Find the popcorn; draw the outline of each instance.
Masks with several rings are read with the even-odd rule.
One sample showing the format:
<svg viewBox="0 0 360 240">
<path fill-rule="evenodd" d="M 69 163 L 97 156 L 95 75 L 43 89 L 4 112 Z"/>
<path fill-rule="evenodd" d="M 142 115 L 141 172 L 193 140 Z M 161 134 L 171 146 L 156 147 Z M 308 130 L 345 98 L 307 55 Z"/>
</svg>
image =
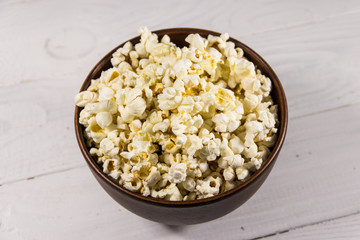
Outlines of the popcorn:
<svg viewBox="0 0 360 240">
<path fill-rule="evenodd" d="M 238 185 L 237 182 L 233 181 L 225 181 L 224 187 L 224 191 L 226 191 L 230 190 L 234 188 Z"/>
<path fill-rule="evenodd" d="M 162 146 L 163 153 L 164 152 L 169 153 L 174 154 L 172 153 L 177 153 L 178 151 L 179 149 L 180 151 L 180 146 L 176 145 L 173 140 L 169 138 L 165 138 L 164 140 L 164 138 L 159 141 L 159 142 Z"/>
<path fill-rule="evenodd" d="M 181 104 L 178 108 L 179 113 L 180 112 L 184 112 L 194 115 L 198 113 L 203 109 L 204 105 L 204 103 L 200 102 L 200 99 L 194 97 L 186 96 L 188 97 L 184 97 Z"/>
<path fill-rule="evenodd" d="M 214 91 L 215 99 L 214 105 L 217 109 L 222 111 L 234 104 L 235 99 L 234 92 L 233 92 L 230 90 L 219 87 L 218 88 L 217 86 L 216 91 Z"/>
<path fill-rule="evenodd" d="M 126 122 L 130 122 L 131 121 L 137 117 L 141 117 L 144 112 L 146 108 L 146 104 L 145 100 L 141 97 L 136 97 L 135 99 L 126 105 L 126 107 L 119 107 L 119 111 L 123 120 Z"/>
<path fill-rule="evenodd" d="M 218 138 L 214 138 L 216 137 L 212 134 L 211 136 L 210 134 L 207 136 L 203 136 L 203 138 L 202 142 L 204 146 L 201 150 L 199 154 L 199 156 L 201 159 L 205 159 L 208 161 L 214 161 L 220 154 L 220 148 L 221 140 Z"/>
<path fill-rule="evenodd" d="M 164 133 L 165 132 L 166 132 L 170 125 L 170 123 L 169 119 L 165 119 L 163 122 L 159 122 L 154 125 L 153 128 L 153 132 L 160 131 Z"/>
<path fill-rule="evenodd" d="M 253 87 L 260 87 L 260 85 L 253 85 L 261 82 L 256 82 L 256 77 L 255 68 L 254 64 L 250 62 L 244 58 L 229 57 L 228 60 L 230 64 L 230 74 L 229 81 L 228 83 L 230 88 L 234 88 L 239 84 L 241 84 L 241 87 L 245 90 L 253 90 Z"/>
<path fill-rule="evenodd" d="M 197 183 L 196 190 L 199 194 L 199 199 L 204 198 L 211 197 L 217 195 L 220 191 L 220 189 L 222 182 L 221 178 L 216 176 L 209 176 L 202 180 L 198 180 Z"/>
<path fill-rule="evenodd" d="M 171 125 L 171 129 L 174 134 L 178 136 L 183 134 L 185 133 L 189 134 L 193 134 L 197 132 L 200 127 L 202 126 L 203 122 L 201 115 L 197 115 L 192 117 L 190 113 L 182 112 L 177 114 L 173 114 L 170 118 Z"/>
<path fill-rule="evenodd" d="M 185 41 L 189 43 L 190 47 L 190 48 L 194 48 L 200 50 L 200 51 L 204 51 L 206 46 L 208 42 L 207 40 L 203 38 L 198 34 L 189 34 L 185 39 Z"/>
<path fill-rule="evenodd" d="M 236 167 L 236 173 L 237 179 L 242 181 L 249 176 L 249 170 L 246 169 L 242 167 L 238 167 L 237 169 Z"/>
<path fill-rule="evenodd" d="M 234 132 L 240 125 L 241 115 L 242 117 L 241 113 L 233 111 L 227 111 L 224 113 L 216 114 L 212 119 L 212 121 L 216 124 L 215 129 L 216 131 L 221 132 Z"/>
<path fill-rule="evenodd" d="M 186 178 L 186 173 L 187 167 L 185 163 L 176 163 L 171 166 L 169 170 L 169 173 L 172 178 L 171 177 L 170 182 L 175 183 L 179 183 L 185 180 Z"/>
<path fill-rule="evenodd" d="M 109 112 L 101 112 L 97 114 L 96 115 L 96 121 L 99 126 L 103 129 L 107 127 L 112 123 L 113 117 L 111 113 Z"/>
<path fill-rule="evenodd" d="M 244 126 L 245 126 L 246 129 L 249 134 L 256 134 L 262 131 L 263 129 L 263 124 L 261 122 L 255 121 L 247 121 Z"/>
<path fill-rule="evenodd" d="M 198 34 L 191 34 L 184 39 L 190 46 L 180 48 L 170 41 L 170 37 L 166 35 L 159 41 L 157 35 L 150 32 L 145 26 L 139 29 L 141 37 L 140 42 L 134 45 L 130 41 L 114 52 L 111 59 L 112 67 L 102 72 L 99 78 L 92 80 L 88 89 L 77 94 L 74 100 L 76 105 L 83 108 L 80 112 L 79 123 L 85 127 L 84 132 L 91 154 L 107 175 L 118 181 L 120 185 L 129 190 L 146 196 L 173 201 L 187 201 L 211 197 L 234 188 L 247 179 L 262 166 L 270 154 L 271 148 L 275 143 L 278 123 L 277 116 L 278 109 L 271 99 L 271 80 L 262 74 L 253 63 L 246 59 L 241 48 L 236 48 L 233 42 L 228 41 L 230 35 L 209 36 L 205 39 Z"/>
<path fill-rule="evenodd" d="M 94 103 L 90 103 L 86 105 L 84 109 L 90 113 L 92 114 L 96 114 L 100 112 L 110 112 L 111 114 L 115 114 L 117 111 L 117 105 L 114 101 L 108 100 L 104 101 Z"/>
<path fill-rule="evenodd" d="M 88 91 L 84 91 L 79 93 L 75 96 L 75 99 L 74 99 L 77 106 L 82 107 L 86 106 L 89 103 L 95 102 L 97 100 L 98 96 L 98 94 L 93 92 Z"/>
<path fill-rule="evenodd" d="M 79 118 L 79 123 L 85 126 L 86 127 L 90 125 L 88 123 L 89 121 L 92 116 L 92 115 L 88 110 L 87 112 L 84 108 L 83 110 L 81 110 Z"/>
<path fill-rule="evenodd" d="M 133 121 L 129 124 L 130 131 L 131 130 L 133 132 L 137 132 L 141 130 L 142 126 L 142 122 L 138 119 L 137 119 Z"/>
<path fill-rule="evenodd" d="M 205 161 L 203 161 L 199 163 L 199 168 L 203 174 L 207 172 L 209 170 L 209 166 L 207 162 Z"/>
<path fill-rule="evenodd" d="M 256 95 L 248 92 L 245 92 L 244 107 L 246 112 L 250 112 L 255 109 L 261 100 L 260 98 L 259 100 L 259 96 Z"/>
<path fill-rule="evenodd" d="M 150 173 L 146 179 L 145 180 L 145 184 L 150 187 L 155 185 L 161 178 L 161 177 L 160 173 L 157 168 L 153 166 L 154 167 L 151 167 Z"/>
<path fill-rule="evenodd" d="M 100 148 L 102 151 L 102 152 L 106 153 L 111 151 L 114 147 L 114 143 L 109 139 L 108 138 L 104 138 L 100 143 Z"/>
<path fill-rule="evenodd" d="M 177 186 L 173 183 L 169 185 L 167 189 L 165 198 L 166 200 L 175 201 L 182 201 L 183 199 L 183 198 Z"/>
<path fill-rule="evenodd" d="M 136 98 L 141 97 L 142 93 L 142 90 L 138 88 L 132 88 L 132 89 L 128 91 L 125 95 L 125 99 L 124 104 L 127 105 L 131 104 Z"/>
<path fill-rule="evenodd" d="M 197 199 L 196 198 L 196 193 L 194 192 L 193 192 L 189 193 L 189 194 L 184 196 L 183 201 L 189 201 Z"/>
<path fill-rule="evenodd" d="M 196 184 L 195 180 L 193 179 L 195 178 L 187 177 L 186 178 L 184 182 L 183 181 L 183 186 L 187 191 L 192 192 L 194 191 Z"/>
<path fill-rule="evenodd" d="M 202 142 L 202 141 L 198 136 L 194 135 L 188 135 L 187 140 L 187 141 L 184 146 L 184 152 L 186 152 L 189 156 L 193 156 L 196 152 L 198 150 L 199 150 L 203 147 Z"/>
<path fill-rule="evenodd" d="M 260 87 L 260 81 L 255 78 L 244 78 L 241 82 L 241 87 L 246 91 L 251 92 L 249 93 L 257 91 Z"/>
<path fill-rule="evenodd" d="M 107 174 L 111 176 L 111 177 L 115 179 L 119 178 L 121 171 L 119 171 L 120 167 L 120 162 L 118 160 L 114 159 L 108 159 L 104 161 L 103 167 L 103 171 Z"/>
<path fill-rule="evenodd" d="M 184 60 L 180 60 L 174 65 L 173 69 L 176 76 L 176 77 L 180 78 L 186 76 L 188 72 L 187 72 L 190 67 L 192 64 L 192 62 L 191 61 L 187 59 L 182 59 Z"/>
<path fill-rule="evenodd" d="M 229 142 L 229 146 L 234 154 L 241 154 L 243 151 L 245 147 L 243 142 L 240 139 L 240 138 L 234 135 L 233 135 Z"/>
<path fill-rule="evenodd" d="M 171 110 L 177 108 L 180 104 L 182 99 L 181 92 L 178 90 L 172 87 L 168 87 L 163 90 L 163 93 L 158 96 L 159 106 L 160 109 L 163 110 Z"/>
<path fill-rule="evenodd" d="M 111 88 L 107 87 L 103 87 L 99 89 L 99 101 L 110 100 L 114 97 L 114 90 Z"/>
<path fill-rule="evenodd" d="M 139 190 L 140 190 L 140 189 L 142 185 L 142 183 L 140 179 L 135 177 L 136 176 L 132 176 L 129 180 L 130 181 L 125 181 L 123 185 L 125 188 L 131 191 L 135 192 Z"/>
<path fill-rule="evenodd" d="M 110 69 L 109 69 L 103 72 L 102 73 L 100 77 L 100 81 L 103 83 L 108 83 L 113 80 L 120 76 L 119 70 L 118 72 L 117 69 L 113 68 L 112 68 Z"/>
<path fill-rule="evenodd" d="M 250 162 L 254 165 L 257 170 L 261 167 L 262 163 L 262 159 L 260 159 L 262 158 L 258 159 L 254 157 L 255 158 L 251 158 Z"/>
<path fill-rule="evenodd" d="M 224 170 L 223 175 L 225 180 L 228 181 L 232 181 L 235 177 L 235 173 L 233 169 L 234 168 L 229 167 L 225 169 Z"/>
<path fill-rule="evenodd" d="M 183 145 L 185 144 L 187 140 L 187 136 L 184 134 L 181 134 L 177 135 L 175 143 L 177 144 L 175 145 Z"/>
<path fill-rule="evenodd" d="M 229 161 L 229 165 L 233 168 L 236 168 L 244 165 L 244 160 L 241 155 L 233 155 L 235 156 L 231 156 L 233 157 L 229 159 L 232 161 Z"/>
</svg>

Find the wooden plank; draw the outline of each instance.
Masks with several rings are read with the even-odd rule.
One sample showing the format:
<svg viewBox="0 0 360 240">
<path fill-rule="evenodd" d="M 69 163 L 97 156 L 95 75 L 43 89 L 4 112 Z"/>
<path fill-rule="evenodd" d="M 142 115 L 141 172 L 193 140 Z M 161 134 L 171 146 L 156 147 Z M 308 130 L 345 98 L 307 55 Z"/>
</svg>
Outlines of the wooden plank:
<svg viewBox="0 0 360 240">
<path fill-rule="evenodd" d="M 73 102 L 74 88 L 62 84 L 60 79 L 51 83 L 46 80 L 42 80 L 26 83 L 16 86 L 10 86 L 0 90 L 7 97 L 0 106 L 0 184 L 24 178 L 28 178 L 33 176 L 78 166 L 84 164 L 82 156 L 77 146 L 77 143 L 74 135 L 73 116 L 74 107 Z"/>
<path fill-rule="evenodd" d="M 244 205 L 235 211 L 224 217 L 208 223 L 185 227 L 169 227 L 142 219 L 130 213 L 118 205 L 101 189 L 86 167 L 80 167 L 71 170 L 5 185 L 0 187 L 0 239 L 62 239 L 79 237 L 89 239 L 118 239 L 120 235 L 122 239 L 141 239 L 145 237 L 153 239 L 207 239 L 211 238 L 232 239 L 246 239 L 259 237 L 309 224 L 358 212 L 360 211 L 359 197 L 360 165 L 357 146 L 360 139 L 360 126 L 358 122 L 360 115 L 360 103 L 352 106 L 290 121 L 287 141 L 273 170 L 268 179 L 259 191 Z"/>
<path fill-rule="evenodd" d="M 340 107 L 356 102 L 360 102 L 360 81 L 356 80 L 358 77 L 357 70 L 360 66 L 359 62 L 355 60 L 360 50 L 358 43 L 360 39 L 360 13 L 357 12 L 344 16 L 332 18 L 315 24 L 307 24 L 295 28 L 273 31 L 270 33 L 260 33 L 253 36 L 246 37 L 243 39 L 256 49 L 272 65 L 283 85 L 287 96 L 291 118 L 314 114 L 320 111 L 325 111 L 329 109 Z"/>
<path fill-rule="evenodd" d="M 322 240 L 337 239 L 356 240 L 360 239 L 360 233 L 359 229 L 360 223 L 360 214 L 356 214 L 345 217 L 316 224 L 295 229 L 285 233 L 279 234 L 273 236 L 262 238 L 261 239 L 268 240 L 275 239 L 279 240 L 286 239 L 293 239 L 310 240 L 315 239 Z"/>
<path fill-rule="evenodd" d="M 22 4 L 5 4 L 2 10 L 0 25 L 2 29 L 0 50 L 2 67 L 0 71 L 0 107 L 2 111 L 0 121 L 0 184 L 83 165 L 74 137 L 72 118 L 74 106 L 72 100 L 89 70 L 109 49 L 136 34 L 136 27 L 145 23 L 139 19 L 130 23 L 129 13 L 125 11 L 119 18 L 121 25 L 113 19 L 119 3 L 115 2 L 104 4 L 96 2 L 65 2 L 61 4 L 39 1 Z M 288 97 L 290 118 L 295 118 L 359 102 L 360 96 L 360 81 L 354 81 L 357 77 L 359 44 L 360 39 L 358 27 L 360 19 L 359 14 L 350 14 L 358 9 L 356 2 L 334 3 L 338 7 L 322 7 L 321 2 L 314 3 L 312 10 L 305 4 L 278 1 L 272 4 L 265 2 L 267 8 L 258 12 L 246 11 L 242 14 L 235 14 L 233 5 L 240 8 L 245 3 L 237 2 L 233 3 L 225 2 L 225 6 L 232 14 L 220 13 L 218 21 L 212 21 L 213 15 L 207 14 L 195 21 L 193 26 L 203 27 L 210 22 L 206 28 L 222 31 L 228 31 L 260 52 L 273 65 L 284 85 Z M 242 21 L 246 18 L 255 19 L 260 23 L 271 22 L 283 29 L 262 33 L 257 32 L 269 30 L 269 26 L 252 31 L 242 29 L 242 25 L 231 25 L 223 27 L 223 22 Z M 160 18 L 144 12 L 153 6 L 147 3 L 137 11 L 143 13 L 149 27 L 156 28 Z M 195 11 L 186 14 L 186 7 L 180 5 L 178 11 L 186 16 L 184 23 L 192 23 L 191 19 L 197 16 Z M 280 19 L 289 18 L 286 10 L 295 9 L 294 17 L 280 25 Z M 52 19 L 45 19 L 47 15 L 33 15 L 39 11 L 53 13 Z M 86 10 L 80 17 L 70 4 Z M 104 13 L 99 19 L 90 18 L 95 10 Z M 63 21 L 57 21 L 68 7 L 67 16 Z M 246 7 L 257 8 L 260 3 L 246 3 Z M 204 7 L 210 11 L 215 3 L 211 2 Z M 18 15 L 24 16 L 28 21 L 19 22 Z M 54 154 L 59 147 L 64 149 L 61 154 Z M 319 21 L 319 23 L 300 25 L 304 22 Z M 249 34 L 245 39 L 235 33 Z M 25 34 L 24 38 L 15 37 L 20 33 Z M 276 7 L 281 5 L 284 9 L 279 12 Z M 172 16 L 168 14 L 164 19 L 169 21 Z M 28 44 L 21 44 L 25 37 Z M 121 27 L 122 31 L 113 31 Z M 105 27 L 103 22 L 110 22 Z M 260 15 L 266 10 L 268 14 Z M 166 7 L 172 4 L 165 2 Z M 344 44 L 349 48 L 343 49 Z M 35 23 L 38 27 L 32 28 Z M 310 11 L 310 15 L 304 14 Z"/>
<path fill-rule="evenodd" d="M 305 2 L 273 1 L 224 1 L 220 4 L 215 1 L 203 1 L 196 4 L 189 0 L 178 2 L 164 1 L 159 4 L 163 7 L 159 7 L 152 2 L 145 1 L 124 3 L 116 1 L 104 3 L 100 1 L 72 1 L 50 2 L 41 0 L 25 2 L 19 1 L 2 1 L 2 6 L 0 26 L 2 30 L 0 34 L 1 38 L 1 50 L 2 62 L 0 86 L 10 85 L 36 79 L 52 78 L 60 72 L 67 76 L 66 82 L 74 81 L 75 76 L 83 77 L 98 60 L 108 51 L 123 41 L 135 35 L 138 27 L 142 25 L 147 25 L 152 29 L 171 27 L 190 26 L 211 29 L 222 32 L 227 31 L 233 36 L 243 39 L 257 50 L 262 50 L 262 46 L 253 44 L 254 40 L 258 39 L 271 49 L 275 50 L 279 45 L 267 45 L 265 41 L 253 34 L 264 32 L 267 36 L 271 30 L 286 29 L 340 16 L 360 10 L 360 6 L 357 1 L 347 1 L 343 3 L 336 1 L 317 1 L 310 4 Z M 338 24 L 332 25 L 335 29 L 344 26 Z M 288 35 L 280 35 L 281 39 L 288 39 Z M 282 62 L 288 63 L 289 59 L 287 55 Z M 188 11 L 188 6 L 192 6 L 192 11 Z M 265 59 L 270 59 L 267 54 Z M 22 43 L 26 38 L 26 44 Z M 122 11 L 118 9 L 127 9 Z M 177 11 L 168 11 L 172 9 Z"/>
</svg>

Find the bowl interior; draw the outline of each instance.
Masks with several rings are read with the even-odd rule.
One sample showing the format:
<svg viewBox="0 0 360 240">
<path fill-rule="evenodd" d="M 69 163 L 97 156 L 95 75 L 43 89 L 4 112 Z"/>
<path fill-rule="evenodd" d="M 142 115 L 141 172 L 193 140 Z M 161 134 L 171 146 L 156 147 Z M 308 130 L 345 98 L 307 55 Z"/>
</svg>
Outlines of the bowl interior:
<svg viewBox="0 0 360 240">
<path fill-rule="evenodd" d="M 228 40 L 235 43 L 236 47 L 242 48 L 244 52 L 244 56 L 255 64 L 257 68 L 261 70 L 262 74 L 270 78 L 272 82 L 272 88 L 271 95 L 274 101 L 278 106 L 278 118 L 279 122 L 278 131 L 278 138 L 267 160 L 262 164 L 261 168 L 254 173 L 252 175 L 249 179 L 235 188 L 213 197 L 198 200 L 188 201 L 170 201 L 149 197 L 145 197 L 138 193 L 132 192 L 124 188 L 113 179 L 105 174 L 95 160 L 90 154 L 88 149 L 86 146 L 85 138 L 83 134 L 84 128 L 78 121 L 80 112 L 82 108 L 76 106 L 75 113 L 75 130 L 79 146 L 89 166 L 93 168 L 96 173 L 120 191 L 122 191 L 136 198 L 156 204 L 162 204 L 178 206 L 185 205 L 194 205 L 213 202 L 228 196 L 245 187 L 248 185 L 264 171 L 277 155 L 281 148 L 285 137 L 287 126 L 287 104 L 285 94 L 281 84 L 275 73 L 270 66 L 264 59 L 249 47 L 235 39 L 231 38 Z M 192 33 L 197 33 L 206 38 L 210 34 L 218 37 L 220 34 L 216 32 L 201 29 L 189 28 L 174 28 L 172 29 L 166 29 L 152 32 L 155 33 L 159 36 L 159 39 L 166 34 L 170 37 L 171 41 L 175 43 L 178 47 L 189 46 L 185 41 L 186 36 Z M 110 60 L 113 54 L 118 48 L 123 46 L 126 42 L 115 48 L 106 55 L 92 70 L 89 74 L 81 87 L 80 91 L 86 90 L 90 84 L 92 79 L 96 79 L 100 77 L 102 71 L 112 67 Z M 129 40 L 134 45 L 139 42 L 140 38 L 139 36 Z"/>
</svg>

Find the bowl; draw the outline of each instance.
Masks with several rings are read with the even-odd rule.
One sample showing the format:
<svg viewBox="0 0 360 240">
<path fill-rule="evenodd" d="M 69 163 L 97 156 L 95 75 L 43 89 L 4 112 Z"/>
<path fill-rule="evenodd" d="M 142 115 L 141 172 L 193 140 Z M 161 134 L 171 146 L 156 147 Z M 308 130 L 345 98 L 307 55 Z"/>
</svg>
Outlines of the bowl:
<svg viewBox="0 0 360 240">
<path fill-rule="evenodd" d="M 256 172 L 246 181 L 233 189 L 213 197 L 198 200 L 186 201 L 170 201 L 143 196 L 137 193 L 132 192 L 124 188 L 112 178 L 106 175 L 96 161 L 90 154 L 83 134 L 84 128 L 78 121 L 81 108 L 75 107 L 75 127 L 76 137 L 81 151 L 90 170 L 104 190 L 116 201 L 121 205 L 130 211 L 144 218 L 154 221 L 170 225 L 184 225 L 195 224 L 212 220 L 224 216 L 237 208 L 246 202 L 260 187 L 266 179 L 273 167 L 281 149 L 285 138 L 288 118 L 287 103 L 284 91 L 278 78 L 270 66 L 260 55 L 244 44 L 230 37 L 229 41 L 235 42 L 236 47 L 242 48 L 247 59 L 253 62 L 262 73 L 271 79 L 272 83 L 272 90 L 271 94 L 274 102 L 278 105 L 279 109 L 278 115 L 279 123 L 277 140 L 268 158 Z M 189 28 L 173 28 L 154 31 L 160 38 L 166 34 L 170 37 L 172 42 L 181 47 L 187 45 L 185 39 L 188 34 L 197 33 L 204 37 L 210 35 L 219 36 L 220 34 L 216 32 L 201 29 Z M 80 91 L 86 90 L 90 84 L 91 80 L 99 77 L 102 71 L 111 67 L 110 59 L 115 51 L 126 43 L 127 41 L 115 48 L 111 51 L 102 59 L 98 62 L 88 75 L 83 84 Z M 134 44 L 139 43 L 140 35 L 128 41 Z"/>
</svg>

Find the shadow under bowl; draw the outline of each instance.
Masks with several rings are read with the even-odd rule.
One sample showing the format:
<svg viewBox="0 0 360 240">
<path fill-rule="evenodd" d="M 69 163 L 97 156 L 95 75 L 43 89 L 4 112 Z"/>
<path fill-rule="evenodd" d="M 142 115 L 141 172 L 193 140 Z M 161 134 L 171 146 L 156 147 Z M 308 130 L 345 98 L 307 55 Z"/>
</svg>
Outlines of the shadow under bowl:
<svg viewBox="0 0 360 240">
<path fill-rule="evenodd" d="M 83 132 L 85 128 L 79 124 L 79 114 L 82 108 L 75 107 L 75 127 L 76 137 L 81 151 L 92 173 L 99 183 L 110 196 L 121 205 L 130 211 L 144 218 L 169 225 L 184 225 L 195 224 L 212 220 L 223 216 L 229 213 L 243 204 L 257 191 L 266 179 L 275 163 L 284 141 L 286 133 L 288 117 L 287 103 L 284 91 L 280 82 L 274 71 L 264 59 L 249 47 L 237 40 L 231 38 L 228 40 L 234 42 L 236 46 L 243 49 L 245 57 L 256 65 L 264 75 L 270 78 L 272 82 L 272 88 L 271 95 L 279 110 L 278 115 L 279 124 L 278 129 L 278 138 L 268 158 L 258 170 L 246 181 L 233 189 L 213 197 L 199 200 L 187 201 L 169 201 L 147 197 L 141 195 L 130 191 L 121 186 L 113 179 L 105 174 L 94 158 L 90 155 Z M 166 34 L 178 47 L 187 46 L 185 40 L 186 36 L 192 33 L 197 33 L 206 38 L 210 34 L 218 37 L 220 34 L 216 32 L 201 29 L 187 28 L 174 28 L 154 31 L 160 38 Z M 106 70 L 112 67 L 110 60 L 113 54 L 118 48 L 123 46 L 127 41 L 110 51 L 103 59 L 101 59 L 91 71 L 85 80 L 80 91 L 86 90 L 90 84 L 92 79 L 99 78 L 102 71 Z M 128 40 L 134 45 L 139 42 L 140 36 Z"/>
</svg>

